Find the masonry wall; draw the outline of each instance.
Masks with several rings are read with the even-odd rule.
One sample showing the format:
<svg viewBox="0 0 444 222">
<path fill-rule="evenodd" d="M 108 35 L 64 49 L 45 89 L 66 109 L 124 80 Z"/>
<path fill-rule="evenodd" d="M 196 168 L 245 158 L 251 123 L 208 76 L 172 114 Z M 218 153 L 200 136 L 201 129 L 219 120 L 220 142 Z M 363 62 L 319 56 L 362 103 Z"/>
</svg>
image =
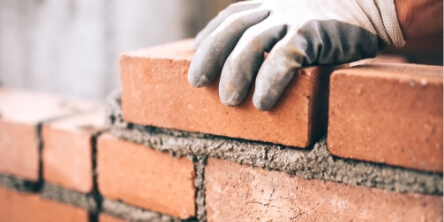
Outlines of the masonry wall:
<svg viewBox="0 0 444 222">
<path fill-rule="evenodd" d="M 122 91 L 111 94 L 105 105 L 34 92 L 0 88 L 0 221 L 352 221 L 442 221 L 443 208 L 442 141 L 442 67 L 368 61 L 345 66 L 301 69 L 298 74 L 299 81 L 295 81 L 274 110 L 264 113 L 253 109 L 249 100 L 240 107 L 232 108 L 221 106 L 217 98 L 217 85 L 201 89 L 193 89 L 186 83 L 186 73 L 192 54 L 188 41 L 123 54 L 121 59 Z M 204 100 L 206 106 L 198 106 Z"/>
</svg>

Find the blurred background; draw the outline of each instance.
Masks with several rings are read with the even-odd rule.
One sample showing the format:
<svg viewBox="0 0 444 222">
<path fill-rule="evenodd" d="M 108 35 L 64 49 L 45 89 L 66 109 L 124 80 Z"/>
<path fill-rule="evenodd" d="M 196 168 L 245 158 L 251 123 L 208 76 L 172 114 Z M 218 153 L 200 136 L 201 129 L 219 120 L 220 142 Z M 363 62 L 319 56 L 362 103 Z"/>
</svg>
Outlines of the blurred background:
<svg viewBox="0 0 444 222">
<path fill-rule="evenodd" d="M 73 0 L 0 0 L 0 84 L 9 87 L 22 88 L 78 97 L 86 99 L 101 100 L 114 89 L 119 87 L 119 74 L 118 57 L 121 52 L 168 42 L 180 39 L 192 37 L 219 11 L 236 0 Z M 404 49 L 392 49 L 386 52 L 392 54 L 401 54 L 407 56 L 409 62 L 442 65 L 442 36 L 433 39 L 408 44 Z"/>
<path fill-rule="evenodd" d="M 104 99 L 109 92 L 119 87 L 119 72 L 118 57 L 120 53 L 125 51 L 192 37 L 213 17 L 234 0 L 96 0 L 0 0 L 0 84 L 9 87 L 21 88 L 73 96 L 87 99 L 98 100 Z"/>
</svg>

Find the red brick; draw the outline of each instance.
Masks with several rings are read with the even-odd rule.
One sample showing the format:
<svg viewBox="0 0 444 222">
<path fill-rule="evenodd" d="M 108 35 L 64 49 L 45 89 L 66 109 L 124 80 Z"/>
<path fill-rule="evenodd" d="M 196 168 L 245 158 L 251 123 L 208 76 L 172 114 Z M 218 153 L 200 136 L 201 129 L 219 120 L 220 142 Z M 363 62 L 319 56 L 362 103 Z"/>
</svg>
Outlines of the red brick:
<svg viewBox="0 0 444 222">
<path fill-rule="evenodd" d="M 37 132 L 35 126 L 31 125 L 10 122 L 0 119 L 0 172 L 6 174 L 12 174 L 15 176 L 27 179 L 33 181 L 38 181 L 38 161 L 39 161 Z"/>
<path fill-rule="evenodd" d="M 92 149 L 92 136 L 105 128 L 105 116 L 103 108 L 92 112 L 65 118 L 46 124 L 42 127 L 43 151 L 43 176 L 45 181 L 71 189 L 86 193 L 92 191 L 93 185 Z"/>
<path fill-rule="evenodd" d="M 44 120 L 48 120 L 52 118 L 66 115 L 92 107 L 93 104 L 74 100 L 68 100 L 47 94 L 0 88 L 0 173 L 9 174 L 33 181 L 38 180 L 39 162 L 38 152 L 37 124 Z"/>
<path fill-rule="evenodd" d="M 193 54 L 191 47 L 192 39 L 122 54 L 120 62 L 122 85 L 122 107 L 125 121 L 134 123 L 197 132 L 276 143 L 301 147 L 305 147 L 325 133 L 326 128 L 328 75 L 332 69 L 328 67 L 299 69 L 292 82 L 274 108 L 266 112 L 255 109 L 251 101 L 253 90 L 241 105 L 234 107 L 225 106 L 220 102 L 218 94 L 218 80 L 203 88 L 195 88 L 188 83 L 187 73 Z"/>
<path fill-rule="evenodd" d="M 443 168 L 443 67 L 405 64 L 384 64 L 371 64 L 335 71 L 331 78 L 328 137 L 328 147 L 332 154 L 337 156 L 388 164 L 421 170 L 442 172 Z"/>
<path fill-rule="evenodd" d="M 44 199 L 43 199 L 37 194 L 23 193 L 19 193 L 16 191 L 0 187 L 0 220 L 3 222 L 26 222 L 30 221 L 35 222 L 58 222 L 62 221 L 71 222 L 88 222 L 89 220 L 87 210 L 74 207 L 64 204 Z"/>
<path fill-rule="evenodd" d="M 441 196 L 434 196 L 414 194 L 402 194 L 379 189 L 355 186 L 349 186 L 344 184 L 317 180 L 308 180 L 290 176 L 284 173 L 246 166 L 228 161 L 209 158 L 205 171 L 206 203 L 208 221 L 391 221 L 442 221 L 443 205 Z"/>
<path fill-rule="evenodd" d="M 100 214 L 99 217 L 99 222 L 125 222 L 125 220 L 123 220 L 116 218 L 115 217 L 104 214 Z"/>
<path fill-rule="evenodd" d="M 170 156 L 169 154 L 160 152 L 145 146 L 118 139 L 108 134 L 100 136 L 98 140 L 98 152 L 97 156 L 98 172 L 98 181 L 99 191 L 106 197 L 112 199 L 118 199 L 135 206 L 185 219 L 195 215 L 195 193 L 194 180 L 195 176 L 193 163 L 185 157 L 179 159 Z"/>
</svg>

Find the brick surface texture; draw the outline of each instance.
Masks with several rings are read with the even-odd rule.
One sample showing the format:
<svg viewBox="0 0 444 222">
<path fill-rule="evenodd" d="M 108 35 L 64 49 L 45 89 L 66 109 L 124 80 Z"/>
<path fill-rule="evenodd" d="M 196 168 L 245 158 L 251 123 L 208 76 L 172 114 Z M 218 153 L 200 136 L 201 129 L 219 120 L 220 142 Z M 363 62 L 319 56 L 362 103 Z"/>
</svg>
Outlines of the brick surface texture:
<svg viewBox="0 0 444 222">
<path fill-rule="evenodd" d="M 194 200 L 195 196 L 194 180 L 195 176 L 193 163 L 185 157 L 179 159 L 172 157 L 168 154 L 159 152 L 145 146 L 132 143 L 115 138 L 108 133 L 99 137 L 98 142 L 98 152 L 97 156 L 98 172 L 98 181 L 99 191 L 106 197 L 112 199 L 119 199 L 129 204 L 181 218 L 186 219 L 195 215 L 195 204 Z"/>
<path fill-rule="evenodd" d="M 0 221 L 9 222 L 26 222 L 30 221 L 35 222 L 89 222 L 89 217 L 88 213 L 86 210 L 59 203 L 41 198 L 38 194 L 22 193 L 12 190 L 0 187 Z"/>
<path fill-rule="evenodd" d="M 399 221 L 442 221 L 443 206 L 442 197 L 422 195 L 403 194 L 377 189 L 350 186 L 338 183 L 315 180 L 308 180 L 290 176 L 284 173 L 245 166 L 233 162 L 209 158 L 205 172 L 206 202 L 208 221 L 388 221 L 392 222 Z"/>
<path fill-rule="evenodd" d="M 348 69 L 338 70 L 331 77 L 329 108 L 328 147 L 332 154 L 343 157 L 382 163 L 421 170 L 442 172 L 443 166 L 443 67 L 401 64 L 369 64 Z"/>
<path fill-rule="evenodd" d="M 40 122 L 57 117 L 69 115 L 78 111 L 91 108 L 93 105 L 89 103 L 64 99 L 56 96 L 39 93 L 10 89 L 0 88 L 0 173 L 9 174 L 32 181 L 37 181 L 39 176 L 39 155 L 37 133 L 37 126 Z"/>
<path fill-rule="evenodd" d="M 43 149 L 43 176 L 46 181 L 71 189 L 86 193 L 91 192 L 93 187 L 93 177 L 92 154 L 93 150 L 92 137 L 97 133 L 104 129 L 105 120 L 103 108 L 98 110 L 62 119 L 46 124 L 42 127 Z"/>
<path fill-rule="evenodd" d="M 192 40 L 187 40 L 162 46 L 126 53 L 121 57 L 122 101 L 123 114 L 126 121 L 139 124 L 184 130 L 194 132 L 200 132 L 238 138 L 263 141 L 301 147 L 306 147 L 325 133 L 326 123 L 328 75 L 332 69 L 325 67 L 300 69 L 281 98 L 272 110 L 265 112 L 256 110 L 251 101 L 253 89 L 241 105 L 234 107 L 225 106 L 220 102 L 218 94 L 218 80 L 206 87 L 196 88 L 190 85 L 187 80 L 187 71 L 194 52 L 191 50 Z"/>
</svg>

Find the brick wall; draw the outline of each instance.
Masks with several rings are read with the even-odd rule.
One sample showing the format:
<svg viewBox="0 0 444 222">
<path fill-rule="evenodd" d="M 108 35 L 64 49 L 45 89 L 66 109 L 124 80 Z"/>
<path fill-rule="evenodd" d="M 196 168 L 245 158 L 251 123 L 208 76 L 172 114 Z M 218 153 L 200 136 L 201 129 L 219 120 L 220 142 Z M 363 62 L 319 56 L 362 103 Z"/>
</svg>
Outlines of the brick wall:
<svg viewBox="0 0 444 222">
<path fill-rule="evenodd" d="M 337 67 L 313 67 L 299 70 L 291 87 L 273 110 L 265 112 L 255 110 L 249 99 L 239 107 L 226 107 L 220 104 L 217 93 L 217 82 L 208 87 L 197 89 L 190 87 L 185 79 L 192 54 L 189 40 L 126 53 L 121 56 L 122 91 L 112 94 L 105 105 L 33 92 L 0 88 L 0 221 L 236 221 L 443 221 L 442 110 L 442 67 L 406 64 L 401 60 L 385 57 Z M 397 64 L 384 62 L 397 60 Z"/>
</svg>

